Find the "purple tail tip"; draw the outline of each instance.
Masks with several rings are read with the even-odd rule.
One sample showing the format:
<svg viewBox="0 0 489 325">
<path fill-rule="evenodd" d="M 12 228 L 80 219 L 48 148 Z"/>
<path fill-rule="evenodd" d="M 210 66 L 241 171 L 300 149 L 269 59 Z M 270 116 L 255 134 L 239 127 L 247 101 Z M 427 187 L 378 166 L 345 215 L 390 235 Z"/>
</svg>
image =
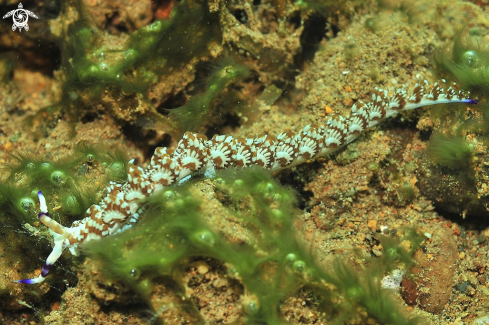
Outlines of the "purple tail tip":
<svg viewBox="0 0 489 325">
<path fill-rule="evenodd" d="M 478 101 L 473 99 L 470 99 L 466 101 L 466 103 L 471 104 L 478 104 Z"/>
<path fill-rule="evenodd" d="M 14 283 L 27 284 L 31 284 L 35 283 L 31 280 L 33 279 L 22 279 L 24 280 L 19 280 L 13 281 Z"/>
<path fill-rule="evenodd" d="M 27 285 L 36 284 L 43 282 L 45 280 L 45 276 L 42 276 L 42 275 L 35 278 L 29 279 L 25 279 L 13 281 L 14 283 L 27 284 Z"/>
</svg>

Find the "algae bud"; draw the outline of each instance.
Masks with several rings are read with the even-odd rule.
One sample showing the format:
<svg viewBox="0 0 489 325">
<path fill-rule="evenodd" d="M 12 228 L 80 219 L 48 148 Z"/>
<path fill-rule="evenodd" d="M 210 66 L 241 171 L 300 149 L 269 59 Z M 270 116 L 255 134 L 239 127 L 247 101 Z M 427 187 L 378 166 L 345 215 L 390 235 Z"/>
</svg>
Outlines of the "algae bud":
<svg viewBox="0 0 489 325">
<path fill-rule="evenodd" d="M 464 52 L 462 56 L 462 62 L 467 66 L 472 68 L 478 65 L 479 61 L 479 60 L 478 56 L 476 52 L 471 50 L 467 50 L 469 51 Z"/>
<path fill-rule="evenodd" d="M 215 243 L 215 239 L 213 234 L 208 230 L 202 230 L 200 231 L 195 233 L 191 235 L 191 239 L 198 244 L 202 244 L 206 246 L 213 246 Z"/>
<path fill-rule="evenodd" d="M 129 272 L 129 274 L 132 278 L 137 279 L 139 278 L 140 274 L 139 270 L 135 269 L 131 269 Z"/>
<path fill-rule="evenodd" d="M 294 262 L 292 267 L 295 273 L 302 273 L 305 269 L 306 265 L 304 261 L 298 260 Z"/>
<path fill-rule="evenodd" d="M 240 179 L 238 179 L 233 183 L 233 187 L 239 188 L 243 188 L 244 186 L 244 181 Z"/>
<path fill-rule="evenodd" d="M 54 185 L 58 185 L 59 186 L 65 184 L 68 177 L 67 176 L 64 172 L 57 170 L 55 171 L 53 171 L 50 176 L 50 180 Z"/>
<path fill-rule="evenodd" d="M 24 197 L 19 200 L 19 205 L 21 209 L 25 212 L 27 212 L 35 209 L 35 203 L 33 199 L 29 197 Z"/>
<path fill-rule="evenodd" d="M 47 171 L 52 169 L 53 167 L 53 165 L 51 163 L 45 162 L 41 164 L 41 169 Z"/>
<path fill-rule="evenodd" d="M 28 162 L 25 166 L 26 170 L 34 170 L 36 167 L 34 163 L 32 162 Z"/>
<path fill-rule="evenodd" d="M 169 191 L 165 191 L 162 196 L 166 199 L 169 200 L 173 200 L 176 196 L 175 192 L 171 190 L 167 190 Z"/>
<path fill-rule="evenodd" d="M 109 67 L 107 63 L 103 62 L 99 64 L 99 69 L 103 71 L 108 71 L 109 69 Z"/>
<path fill-rule="evenodd" d="M 126 175 L 125 167 L 124 163 L 120 162 L 114 162 L 109 166 L 109 170 L 112 177 L 119 179 L 121 179 L 125 177 Z"/>
<path fill-rule="evenodd" d="M 74 214 L 81 213 L 81 207 L 79 202 L 77 198 L 73 195 L 69 195 L 64 201 L 65 204 L 63 206 L 68 213 Z"/>
<path fill-rule="evenodd" d="M 292 263 L 297 260 L 297 255 L 293 253 L 289 253 L 285 258 L 285 259 L 288 263 Z"/>
</svg>

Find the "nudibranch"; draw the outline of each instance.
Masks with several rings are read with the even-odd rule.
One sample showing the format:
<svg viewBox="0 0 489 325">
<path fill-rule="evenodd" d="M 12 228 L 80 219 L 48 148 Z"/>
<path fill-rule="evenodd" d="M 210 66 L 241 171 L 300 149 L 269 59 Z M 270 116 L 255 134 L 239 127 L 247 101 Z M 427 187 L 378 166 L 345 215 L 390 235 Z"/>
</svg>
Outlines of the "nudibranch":
<svg viewBox="0 0 489 325">
<path fill-rule="evenodd" d="M 351 113 L 345 117 L 332 117 L 322 125 L 308 125 L 297 133 L 289 131 L 281 133 L 276 137 L 267 134 L 252 138 L 235 138 L 225 135 L 217 135 L 209 140 L 202 134 L 186 132 L 174 150 L 162 147 L 157 148 L 146 169 L 134 165 L 133 159 L 128 164 L 128 181 L 124 184 L 110 183 L 105 196 L 99 204 L 92 205 L 86 212 L 85 218 L 74 222 L 71 227 L 64 227 L 50 217 L 44 196 L 39 192 L 40 211 L 38 215 L 40 222 L 49 228 L 54 240 L 54 246 L 42 269 L 41 273 L 37 278 L 14 281 L 25 284 L 33 284 L 43 282 L 52 266 L 61 255 L 64 249 L 68 248 L 72 254 L 77 255 L 83 243 L 111 235 L 129 228 L 136 222 L 144 207 L 144 199 L 165 188 L 184 180 L 193 174 L 228 168 L 243 168 L 251 166 L 260 166 L 273 172 L 330 154 L 349 143 L 367 129 L 376 125 L 385 118 L 393 116 L 402 111 L 411 110 L 423 106 L 447 103 L 461 103 L 474 104 L 478 101 L 469 98 L 469 92 L 457 91 L 455 85 L 444 88 L 438 81 L 431 88 L 426 81 L 422 84 L 416 84 L 411 93 L 399 88 L 391 97 L 387 91 L 376 88 L 368 103 L 358 102 L 351 107 Z"/>
</svg>

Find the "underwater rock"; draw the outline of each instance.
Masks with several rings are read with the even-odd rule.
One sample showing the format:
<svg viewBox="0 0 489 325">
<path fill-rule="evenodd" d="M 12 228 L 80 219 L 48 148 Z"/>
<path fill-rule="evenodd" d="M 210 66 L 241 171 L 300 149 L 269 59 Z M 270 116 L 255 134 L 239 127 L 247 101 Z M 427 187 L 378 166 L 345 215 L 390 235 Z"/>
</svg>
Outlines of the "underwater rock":
<svg viewBox="0 0 489 325">
<path fill-rule="evenodd" d="M 418 165 L 418 181 L 417 186 L 421 194 L 434 202 L 435 207 L 449 213 L 463 215 L 461 216 L 471 215 L 479 217 L 489 217 L 489 212 L 487 208 L 489 203 L 489 197 L 483 193 L 487 189 L 487 185 L 479 181 L 484 178 L 479 175 L 485 171 L 477 166 L 469 166 L 458 169 L 447 169 L 434 165 L 430 159 L 426 155 L 422 155 L 419 160 Z"/>
<path fill-rule="evenodd" d="M 432 237 L 426 241 L 426 245 L 417 250 L 413 257 L 417 261 L 417 265 L 412 268 L 409 275 L 402 280 L 401 284 L 403 297 L 407 304 L 412 305 L 418 305 L 418 307 L 430 313 L 437 314 L 443 311 L 451 295 L 454 274 L 458 261 L 456 244 L 450 231 L 438 225 L 433 225 L 432 231 Z"/>
</svg>

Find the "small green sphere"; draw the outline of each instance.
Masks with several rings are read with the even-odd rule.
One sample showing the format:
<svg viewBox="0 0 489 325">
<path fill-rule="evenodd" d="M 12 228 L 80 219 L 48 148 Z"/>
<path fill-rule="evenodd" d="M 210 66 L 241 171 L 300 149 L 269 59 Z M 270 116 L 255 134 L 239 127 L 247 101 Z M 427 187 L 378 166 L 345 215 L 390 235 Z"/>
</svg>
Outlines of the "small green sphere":
<svg viewBox="0 0 489 325">
<path fill-rule="evenodd" d="M 29 170 L 33 170 L 37 167 L 36 166 L 33 162 L 28 162 L 25 167 L 25 169 Z"/>
<path fill-rule="evenodd" d="M 100 49 L 96 50 L 93 54 L 93 56 L 99 59 L 104 59 L 106 58 L 106 54 L 105 53 L 102 49 Z"/>
<path fill-rule="evenodd" d="M 61 185 L 65 184 L 68 178 L 68 177 L 63 171 L 55 170 L 57 171 L 53 171 L 50 176 L 50 180 L 53 184 L 57 185 Z"/>
<path fill-rule="evenodd" d="M 125 166 L 124 163 L 120 162 L 113 162 L 109 167 L 109 171 L 112 177 L 119 178 L 124 178 L 126 174 Z"/>
<path fill-rule="evenodd" d="M 251 301 L 246 302 L 244 306 L 247 313 L 247 314 L 254 315 L 258 313 L 259 311 L 259 303 L 256 301 L 255 300 L 251 300 Z"/>
<path fill-rule="evenodd" d="M 293 253 L 289 253 L 285 258 L 285 259 L 288 263 L 292 263 L 296 261 L 297 259 L 297 255 Z"/>
<path fill-rule="evenodd" d="M 234 181 L 233 186 L 239 188 L 243 188 L 244 186 L 244 181 L 240 179 L 238 179 Z"/>
<path fill-rule="evenodd" d="M 397 251 L 396 247 L 390 247 L 385 251 L 387 252 L 385 252 L 388 257 L 392 258 L 396 258 L 398 255 L 398 249 Z"/>
<path fill-rule="evenodd" d="M 91 65 L 88 69 L 89 74 L 91 75 L 98 74 L 99 72 L 99 68 L 95 65 Z"/>
<path fill-rule="evenodd" d="M 471 50 L 468 50 L 462 54 L 462 63 L 468 67 L 472 68 L 476 67 L 479 63 L 479 58 L 476 52 Z"/>
<path fill-rule="evenodd" d="M 144 74 L 144 78 L 147 80 L 155 80 L 157 77 L 155 73 L 151 71 L 146 71 Z"/>
<path fill-rule="evenodd" d="M 179 199 L 174 200 L 174 208 L 183 209 L 186 207 L 186 200 L 182 198 L 177 198 Z"/>
<path fill-rule="evenodd" d="M 295 273 L 301 273 L 305 270 L 306 266 L 305 262 L 300 260 L 298 260 L 294 262 L 292 267 Z"/>
<path fill-rule="evenodd" d="M 129 271 L 129 273 L 130 277 L 136 279 L 138 279 L 140 276 L 140 271 L 138 269 L 134 268 Z"/>
<path fill-rule="evenodd" d="M 74 101 L 78 99 L 79 97 L 77 92 L 76 91 L 72 91 L 70 92 L 69 93 L 69 99 L 72 101 Z"/>
<path fill-rule="evenodd" d="M 52 164 L 48 162 L 45 162 L 41 164 L 41 169 L 45 171 L 48 171 L 54 168 Z"/>
<path fill-rule="evenodd" d="M 215 180 L 216 184 L 220 185 L 224 185 L 225 184 L 225 180 L 221 178 L 216 178 Z"/>
<path fill-rule="evenodd" d="M 161 267 L 165 268 L 163 267 L 169 267 L 167 266 L 171 265 L 172 261 L 170 261 L 166 258 L 163 258 L 159 259 L 158 263 Z"/>
<path fill-rule="evenodd" d="M 70 195 L 66 197 L 64 201 L 64 207 L 67 211 L 68 212 L 74 214 L 81 213 L 81 208 L 80 203 L 77 198 L 73 195 Z"/>
<path fill-rule="evenodd" d="M 268 193 L 273 193 L 271 192 L 275 191 L 275 186 L 271 183 L 267 183 L 266 185 L 266 189 Z"/>
<path fill-rule="evenodd" d="M 138 283 L 139 293 L 140 291 L 143 295 L 147 296 L 151 293 L 153 286 L 152 282 L 148 279 L 144 279 Z"/>
<path fill-rule="evenodd" d="M 275 218 L 275 220 L 279 221 L 283 219 L 284 215 L 282 211 L 278 209 L 272 209 L 272 213 L 274 218 Z"/>
<path fill-rule="evenodd" d="M 106 62 L 102 62 L 99 64 L 99 68 L 100 70 L 105 72 L 109 70 L 109 66 Z"/>
<path fill-rule="evenodd" d="M 163 193 L 163 198 L 164 198 L 168 200 L 172 200 L 176 198 L 176 196 L 175 192 L 171 190 L 168 190 Z"/>
<path fill-rule="evenodd" d="M 210 86 L 209 89 L 210 92 L 214 92 L 218 91 L 218 86 L 214 84 Z"/>
<path fill-rule="evenodd" d="M 191 235 L 191 239 L 196 243 L 205 245 L 206 246 L 212 246 L 215 244 L 215 240 L 214 236 L 209 230 L 205 229 L 200 231 L 199 231 Z"/>
<path fill-rule="evenodd" d="M 28 212 L 35 209 L 35 203 L 33 199 L 29 197 L 24 197 L 19 200 L 19 206 L 24 212 Z"/>
<path fill-rule="evenodd" d="M 371 17 L 366 19 L 364 25 L 365 27 L 373 32 L 377 32 L 379 30 L 379 26 L 378 19 L 377 17 Z"/>
<path fill-rule="evenodd" d="M 283 198 L 283 196 L 281 194 L 275 193 L 272 197 L 274 201 L 279 202 L 281 202 Z"/>
<path fill-rule="evenodd" d="M 267 183 L 261 182 L 263 183 L 259 183 L 256 188 L 258 192 L 264 195 L 268 195 L 273 193 L 275 190 L 275 186 L 272 184 L 274 183 L 266 182 Z"/>
</svg>

